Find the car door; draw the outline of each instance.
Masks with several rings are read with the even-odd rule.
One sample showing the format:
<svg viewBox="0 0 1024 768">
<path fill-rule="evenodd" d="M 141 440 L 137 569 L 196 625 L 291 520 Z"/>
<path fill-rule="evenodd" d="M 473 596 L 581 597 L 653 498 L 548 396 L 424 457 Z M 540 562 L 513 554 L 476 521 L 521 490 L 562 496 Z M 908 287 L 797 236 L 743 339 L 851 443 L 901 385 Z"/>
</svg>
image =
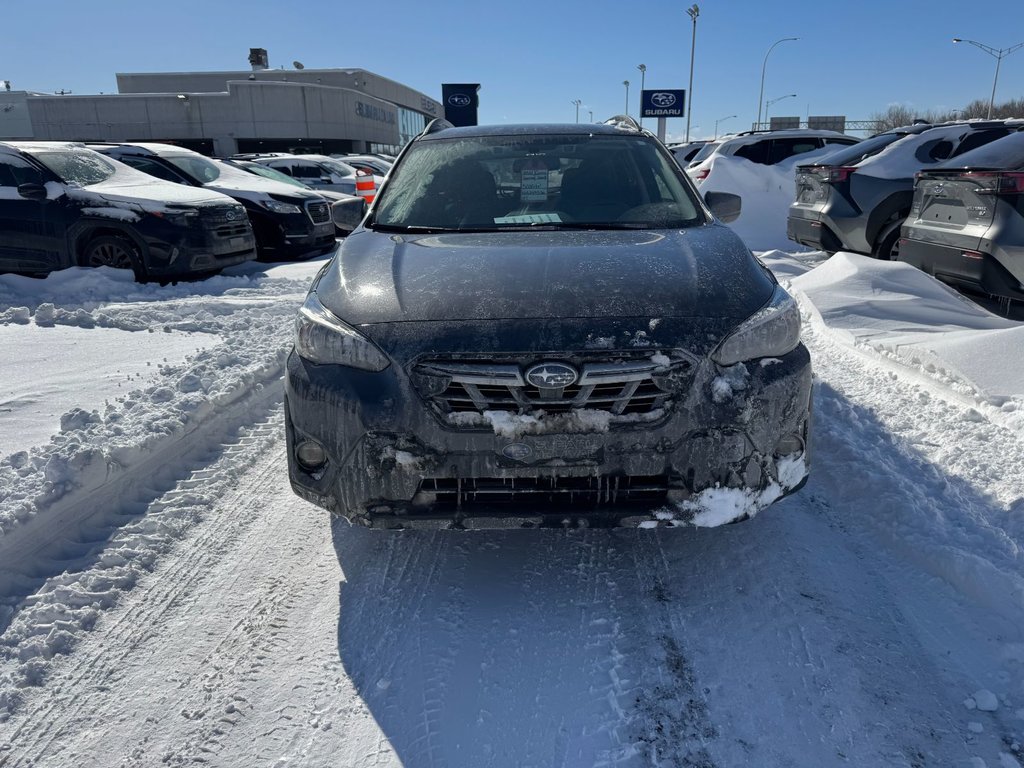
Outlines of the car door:
<svg viewBox="0 0 1024 768">
<path fill-rule="evenodd" d="M 67 266 L 67 238 L 68 210 L 63 201 L 55 199 L 29 199 L 18 193 L 18 187 L 23 184 L 42 185 L 48 180 L 40 170 L 22 158 L 11 155 L 0 155 L 0 270 L 23 272 L 46 272 Z"/>
</svg>

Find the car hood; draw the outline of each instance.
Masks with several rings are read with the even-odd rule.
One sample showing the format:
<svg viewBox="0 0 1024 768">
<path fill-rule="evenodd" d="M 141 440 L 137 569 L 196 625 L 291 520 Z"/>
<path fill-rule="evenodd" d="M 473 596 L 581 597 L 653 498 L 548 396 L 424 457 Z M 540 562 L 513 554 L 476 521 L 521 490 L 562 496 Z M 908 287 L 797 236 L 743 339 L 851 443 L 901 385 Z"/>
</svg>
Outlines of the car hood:
<svg viewBox="0 0 1024 768">
<path fill-rule="evenodd" d="M 321 195 L 313 190 L 306 190 L 299 187 L 271 179 L 267 179 L 251 174 L 240 172 L 239 177 L 225 175 L 211 182 L 204 184 L 205 189 L 221 192 L 232 197 L 249 199 L 253 200 L 264 199 L 271 195 L 278 199 L 286 198 L 299 199 L 304 201 L 322 199 Z"/>
<path fill-rule="evenodd" d="M 321 303 L 346 322 L 359 326 L 371 323 L 548 318 L 682 317 L 747 318 L 768 301 L 775 283 L 732 231 L 719 223 L 681 230 L 583 231 L 542 231 L 507 233 L 461 233 L 413 236 L 382 233 L 360 229 L 350 236 L 314 286 Z"/>
<path fill-rule="evenodd" d="M 157 208 L 162 208 L 165 204 L 186 205 L 226 204 L 232 201 L 212 190 L 196 188 L 146 177 L 140 180 L 130 177 L 123 179 L 116 176 L 108 181 L 83 187 L 71 184 L 63 185 L 63 191 L 72 199 L 83 201 L 102 200 L 117 203 L 131 203 L 138 204 L 151 203 Z"/>
</svg>

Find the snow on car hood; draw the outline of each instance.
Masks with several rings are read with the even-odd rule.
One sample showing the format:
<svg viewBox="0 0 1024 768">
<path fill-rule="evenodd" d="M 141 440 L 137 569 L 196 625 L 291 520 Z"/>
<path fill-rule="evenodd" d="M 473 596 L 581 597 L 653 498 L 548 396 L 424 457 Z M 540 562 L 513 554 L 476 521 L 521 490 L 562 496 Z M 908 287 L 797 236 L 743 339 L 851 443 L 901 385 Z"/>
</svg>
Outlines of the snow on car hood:
<svg viewBox="0 0 1024 768">
<path fill-rule="evenodd" d="M 348 323 L 361 324 L 406 321 L 438 321 L 546 318 L 609 318 L 629 316 L 746 318 L 769 299 L 774 282 L 732 231 L 720 224 L 677 230 L 595 231 L 554 231 L 401 235 L 359 230 L 348 239 L 317 285 L 316 293 L 325 306 Z"/>
<path fill-rule="evenodd" d="M 89 202 L 101 200 L 114 203 L 126 203 L 137 209 L 140 204 L 153 204 L 144 206 L 151 210 L 163 209 L 167 204 L 183 205 L 225 204 L 232 201 L 210 189 L 196 188 L 158 180 L 153 177 L 142 174 L 122 174 L 118 173 L 106 181 L 84 187 L 71 184 L 57 185 L 53 183 L 47 185 L 51 198 L 63 191 L 72 201 Z"/>
</svg>

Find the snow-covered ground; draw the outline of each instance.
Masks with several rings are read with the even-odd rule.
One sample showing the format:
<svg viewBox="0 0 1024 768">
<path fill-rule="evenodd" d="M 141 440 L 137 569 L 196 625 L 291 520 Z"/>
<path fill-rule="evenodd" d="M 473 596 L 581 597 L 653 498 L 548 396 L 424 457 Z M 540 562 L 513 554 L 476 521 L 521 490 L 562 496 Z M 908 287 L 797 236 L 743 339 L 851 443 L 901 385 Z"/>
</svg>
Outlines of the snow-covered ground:
<svg viewBox="0 0 1024 768">
<path fill-rule="evenodd" d="M 761 255 L 800 302 L 816 374 L 811 479 L 804 490 L 740 525 L 709 529 L 385 533 L 334 524 L 288 489 L 283 450 L 280 376 L 294 313 L 321 262 L 276 266 L 246 265 L 211 280 L 162 288 L 136 285 L 115 271 L 73 269 L 42 280 L 0 277 L 0 766 L 300 765 L 389 766 L 954 766 L 1020 768 L 1024 753 L 1024 325 L 985 312 L 911 267 L 845 254 L 798 253 L 788 246 Z M 743 202 L 755 248 L 777 247 L 779 197 L 768 190 Z"/>
</svg>

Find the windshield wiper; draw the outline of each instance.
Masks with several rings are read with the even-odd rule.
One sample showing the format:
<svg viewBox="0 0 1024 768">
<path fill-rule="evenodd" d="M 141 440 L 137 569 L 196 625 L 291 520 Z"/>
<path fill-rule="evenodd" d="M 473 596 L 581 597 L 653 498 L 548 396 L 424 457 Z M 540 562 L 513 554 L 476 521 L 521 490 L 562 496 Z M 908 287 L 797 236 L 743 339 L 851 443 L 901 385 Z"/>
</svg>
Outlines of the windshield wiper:
<svg viewBox="0 0 1024 768">
<path fill-rule="evenodd" d="M 374 222 L 367 224 L 367 227 L 376 231 L 387 232 L 425 234 L 434 233 L 448 233 L 468 231 L 456 228 L 429 226 L 403 225 L 395 225 L 381 224 Z"/>
</svg>

